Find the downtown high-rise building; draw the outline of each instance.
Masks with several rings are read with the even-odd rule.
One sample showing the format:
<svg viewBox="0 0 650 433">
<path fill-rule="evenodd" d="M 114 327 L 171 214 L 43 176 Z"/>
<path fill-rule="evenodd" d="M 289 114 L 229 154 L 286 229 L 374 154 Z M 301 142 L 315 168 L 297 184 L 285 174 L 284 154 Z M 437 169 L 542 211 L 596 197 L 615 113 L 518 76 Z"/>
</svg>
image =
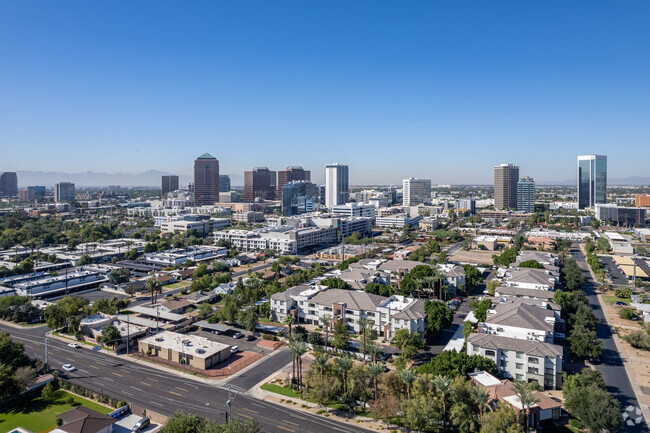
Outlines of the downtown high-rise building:
<svg viewBox="0 0 650 433">
<path fill-rule="evenodd" d="M 54 198 L 55 202 L 69 202 L 75 200 L 75 184 L 68 182 L 61 182 L 55 184 L 54 193 Z"/>
<path fill-rule="evenodd" d="M 212 155 L 206 153 L 196 158 L 194 165 L 194 202 L 195 206 L 212 205 L 219 201 L 219 161 Z"/>
<path fill-rule="evenodd" d="M 282 190 L 285 185 L 292 182 L 297 181 L 311 181 L 310 171 L 305 171 L 302 167 L 298 166 L 290 166 L 283 170 L 279 170 L 277 173 L 277 182 L 278 198 L 282 199 Z"/>
<path fill-rule="evenodd" d="M 349 169 L 347 165 L 336 163 L 326 165 L 325 170 L 325 205 L 329 210 L 334 206 L 345 204 L 349 199 Z"/>
<path fill-rule="evenodd" d="M 501 164 L 494 167 L 494 205 L 495 209 L 517 209 L 517 184 L 519 180 L 519 167 L 511 164 Z"/>
<path fill-rule="evenodd" d="M 529 212 L 531 213 L 535 211 L 535 184 L 533 179 L 529 177 L 523 177 L 518 181 L 517 186 L 517 210 L 523 212 Z"/>
<path fill-rule="evenodd" d="M 407 179 L 403 179 L 403 206 L 416 206 L 420 204 L 431 204 L 431 179 L 409 178 Z"/>
<path fill-rule="evenodd" d="M 276 172 L 270 170 L 266 167 L 257 167 L 250 171 L 245 171 L 244 176 L 244 202 L 253 202 L 257 199 L 268 200 L 274 200 L 276 197 Z"/>
<path fill-rule="evenodd" d="M 14 172 L 2 172 L 0 175 L 0 196 L 14 196 L 18 194 L 18 189 L 17 174 Z"/>
<path fill-rule="evenodd" d="M 577 200 L 579 209 L 583 209 L 589 207 L 594 207 L 595 204 L 605 204 L 607 200 L 607 156 L 603 155 L 583 155 L 577 157 Z"/>
<path fill-rule="evenodd" d="M 294 181 L 284 185 L 282 193 L 282 216 L 289 216 L 296 215 L 307 212 L 311 212 L 318 206 L 319 194 L 318 186 L 315 185 L 307 181 Z"/>
<path fill-rule="evenodd" d="M 219 178 L 219 192 L 229 192 L 231 189 L 231 180 L 229 175 L 221 175 L 220 173 Z"/>
<path fill-rule="evenodd" d="M 175 175 L 163 175 L 161 181 L 162 198 L 166 198 L 167 194 L 171 192 L 175 191 L 179 189 L 179 176 Z"/>
</svg>

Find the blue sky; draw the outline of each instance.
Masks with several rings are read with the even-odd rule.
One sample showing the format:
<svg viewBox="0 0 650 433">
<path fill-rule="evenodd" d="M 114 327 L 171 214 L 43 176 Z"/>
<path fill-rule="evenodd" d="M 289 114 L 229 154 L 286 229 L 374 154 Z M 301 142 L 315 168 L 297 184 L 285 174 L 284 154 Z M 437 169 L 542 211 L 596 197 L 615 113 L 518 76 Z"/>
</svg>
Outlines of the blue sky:
<svg viewBox="0 0 650 433">
<path fill-rule="evenodd" d="M 207 151 L 219 158 L 222 172 L 240 174 L 256 165 L 278 169 L 297 164 L 312 170 L 314 180 L 322 180 L 325 162 L 349 163 L 351 183 L 396 183 L 408 176 L 431 178 L 434 183 L 492 183 L 492 166 L 504 162 L 518 163 L 522 173 L 543 181 L 573 179 L 577 154 L 598 153 L 609 155 L 609 177 L 647 176 L 650 157 L 650 3 L 646 1 L 409 1 L 191 1 L 68 1 L 64 2 L 11 0 L 0 2 L 0 170 L 138 172 L 154 169 L 190 175 L 194 158 Z"/>
</svg>

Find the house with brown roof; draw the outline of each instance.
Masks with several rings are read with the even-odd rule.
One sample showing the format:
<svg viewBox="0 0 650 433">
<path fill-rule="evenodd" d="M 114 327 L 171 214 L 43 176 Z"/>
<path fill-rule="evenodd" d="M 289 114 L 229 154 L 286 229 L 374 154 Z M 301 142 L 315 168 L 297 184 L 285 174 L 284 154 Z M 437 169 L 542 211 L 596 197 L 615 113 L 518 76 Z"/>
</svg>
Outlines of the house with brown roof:
<svg viewBox="0 0 650 433">
<path fill-rule="evenodd" d="M 162 284 L 163 286 L 166 285 L 172 284 L 176 282 L 176 277 L 172 275 L 168 274 L 164 274 L 166 275 L 161 275 L 154 277 L 156 281 Z"/>
<path fill-rule="evenodd" d="M 487 311 L 486 320 L 478 325 L 478 332 L 504 336 L 526 340 L 537 340 L 542 342 L 553 343 L 558 339 L 564 338 L 564 322 L 560 316 L 560 312 L 551 308 L 547 305 L 543 307 L 521 303 L 503 303 L 495 305 L 492 309 Z"/>
<path fill-rule="evenodd" d="M 468 373 L 468 376 L 473 383 L 483 388 L 487 391 L 490 398 L 490 404 L 494 407 L 501 404 L 507 404 L 513 408 L 516 412 L 520 412 L 523 408 L 514 390 L 513 382 L 507 379 L 500 379 L 484 371 Z M 537 429 L 541 427 L 541 423 L 554 421 L 559 419 L 561 415 L 561 402 L 557 401 L 550 397 L 545 392 L 534 391 L 534 395 L 538 401 L 529 410 L 529 426 Z"/>
<path fill-rule="evenodd" d="M 170 313 L 180 314 L 184 314 L 185 310 L 193 303 L 184 298 L 175 299 L 171 299 L 165 300 L 159 303 L 160 310 Z"/>
<path fill-rule="evenodd" d="M 556 241 L 549 237 L 538 237 L 534 236 L 527 239 L 527 244 L 528 246 L 542 250 L 554 250 L 556 246 Z"/>
<path fill-rule="evenodd" d="M 52 431 L 51 433 L 112 433 L 113 429 L 113 425 L 116 421 L 115 419 L 83 406 L 79 406 L 71 410 L 58 415 L 57 418 L 61 420 L 62 425 Z"/>
</svg>

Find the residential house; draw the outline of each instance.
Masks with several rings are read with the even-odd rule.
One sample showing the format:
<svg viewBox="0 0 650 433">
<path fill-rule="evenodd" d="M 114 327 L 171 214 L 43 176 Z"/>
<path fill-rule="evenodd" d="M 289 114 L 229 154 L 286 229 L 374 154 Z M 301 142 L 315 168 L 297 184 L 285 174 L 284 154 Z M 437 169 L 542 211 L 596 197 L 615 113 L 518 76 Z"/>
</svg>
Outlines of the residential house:
<svg viewBox="0 0 650 433">
<path fill-rule="evenodd" d="M 502 286 L 515 287 L 527 289 L 543 290 L 554 291 L 556 287 L 559 283 L 559 279 L 557 275 L 545 269 L 523 268 L 509 268 L 505 270 L 502 282 Z"/>
<path fill-rule="evenodd" d="M 113 429 L 113 425 L 117 420 L 113 418 L 83 406 L 78 406 L 73 409 L 58 415 L 57 418 L 61 420 L 61 425 L 57 428 L 51 431 L 51 433 L 112 433 Z"/>
<path fill-rule="evenodd" d="M 520 303 L 501 303 L 488 310 L 486 321 L 478 324 L 478 332 L 526 340 L 536 340 L 549 343 L 553 343 L 564 338 L 564 321 L 560 317 L 559 312 L 548 307 L 542 308 L 537 306 Z"/>
</svg>

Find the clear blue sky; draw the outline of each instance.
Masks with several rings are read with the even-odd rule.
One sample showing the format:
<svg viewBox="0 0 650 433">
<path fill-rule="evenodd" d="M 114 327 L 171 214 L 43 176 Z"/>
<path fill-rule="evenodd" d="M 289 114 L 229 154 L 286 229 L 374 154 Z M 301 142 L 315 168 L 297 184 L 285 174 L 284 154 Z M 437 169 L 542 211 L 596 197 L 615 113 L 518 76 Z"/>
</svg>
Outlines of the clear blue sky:
<svg viewBox="0 0 650 433">
<path fill-rule="evenodd" d="M 194 158 L 207 151 L 220 159 L 222 172 L 242 174 L 244 170 L 263 165 L 275 169 L 297 164 L 313 171 L 315 180 L 322 180 L 325 162 L 349 163 L 351 183 L 395 183 L 408 176 L 430 178 L 435 183 L 492 183 L 492 166 L 507 161 L 521 166 L 521 175 L 530 175 L 541 181 L 574 179 L 577 154 L 600 153 L 609 155 L 609 177 L 648 176 L 650 144 L 650 1 L 625 1 L 341 1 L 57 1 L 7 0 L 0 2 L 0 170 L 136 172 L 155 169 L 190 175 Z"/>
</svg>

